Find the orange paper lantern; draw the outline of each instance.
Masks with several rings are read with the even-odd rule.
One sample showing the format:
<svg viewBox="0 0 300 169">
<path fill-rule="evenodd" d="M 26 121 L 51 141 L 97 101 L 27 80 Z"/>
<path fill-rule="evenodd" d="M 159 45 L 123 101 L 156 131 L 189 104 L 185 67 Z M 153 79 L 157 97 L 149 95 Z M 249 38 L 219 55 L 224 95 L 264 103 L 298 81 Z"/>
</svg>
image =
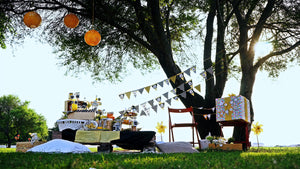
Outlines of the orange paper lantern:
<svg viewBox="0 0 300 169">
<path fill-rule="evenodd" d="M 78 17 L 74 14 L 71 13 L 67 15 L 64 17 L 64 23 L 67 27 L 72 28 L 74 28 L 78 26 L 79 22 L 79 21 Z"/>
<path fill-rule="evenodd" d="M 86 33 L 84 37 L 85 42 L 89 45 L 92 46 L 94 46 L 98 45 L 101 40 L 101 36 L 99 32 L 95 30 L 91 30 L 87 32 Z"/>
<path fill-rule="evenodd" d="M 29 11 L 31 12 L 27 12 L 24 16 L 23 21 L 27 27 L 28 26 L 30 28 L 36 28 L 40 25 L 42 20 L 39 14 L 33 11 Z"/>
</svg>

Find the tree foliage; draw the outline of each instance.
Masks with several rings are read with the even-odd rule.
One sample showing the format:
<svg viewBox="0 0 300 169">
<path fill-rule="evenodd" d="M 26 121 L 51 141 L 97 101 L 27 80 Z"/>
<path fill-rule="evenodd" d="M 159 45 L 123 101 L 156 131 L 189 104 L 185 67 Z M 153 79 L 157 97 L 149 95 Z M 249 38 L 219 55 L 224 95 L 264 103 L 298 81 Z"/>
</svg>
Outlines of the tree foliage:
<svg viewBox="0 0 300 169">
<path fill-rule="evenodd" d="M 37 133 L 40 138 L 44 139 L 47 137 L 48 133 L 45 117 L 36 113 L 34 110 L 29 108 L 29 101 L 21 102 L 18 96 L 8 95 L 0 97 L 0 138 L 2 143 L 7 143 L 9 148 L 12 142 L 19 141 L 27 141 L 31 137 L 28 133 Z M 16 140 L 14 136 L 19 136 L 20 136 Z"/>
<path fill-rule="evenodd" d="M 190 31 L 196 29 L 199 24 L 199 14 L 195 12 L 197 8 L 191 5 L 193 1 L 189 2 L 165 1 L 133 1 L 123 0 L 113 1 L 109 0 L 93 1 L 62 0 L 58 1 L 39 0 L 23 1 L 12 0 L 2 5 L 7 15 L 13 19 L 14 26 L 20 34 L 20 38 L 34 32 L 40 35 L 41 38 L 54 46 L 63 66 L 69 67 L 69 71 L 77 73 L 83 70 L 91 72 L 95 80 L 102 80 L 107 79 L 112 81 L 121 79 L 122 72 L 125 72 L 129 62 L 136 68 L 144 71 L 156 69 L 160 62 L 155 56 L 159 52 L 163 52 L 163 50 L 158 48 L 166 48 L 164 40 L 172 44 L 172 49 L 179 52 L 183 50 L 185 37 L 193 36 Z M 31 10 L 35 10 L 41 14 L 43 19 L 42 24 L 42 28 L 37 31 L 26 28 L 22 21 L 23 14 Z M 84 35 L 89 29 L 95 29 L 101 33 L 102 39 L 100 44 L 96 47 L 91 47 L 86 44 L 83 39 Z M 69 12 L 75 13 L 81 19 L 78 27 L 74 29 L 70 29 L 64 26 L 63 21 L 63 17 Z M 154 18 L 155 15 L 159 15 L 156 21 Z M 180 61 L 179 55 L 177 60 Z"/>
</svg>

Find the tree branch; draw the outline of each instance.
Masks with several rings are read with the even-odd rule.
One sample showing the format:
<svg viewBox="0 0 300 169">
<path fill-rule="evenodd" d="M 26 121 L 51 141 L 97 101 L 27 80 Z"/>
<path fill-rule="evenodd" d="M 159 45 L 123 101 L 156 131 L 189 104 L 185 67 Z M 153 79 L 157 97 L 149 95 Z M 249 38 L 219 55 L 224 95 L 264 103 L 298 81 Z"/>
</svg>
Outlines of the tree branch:
<svg viewBox="0 0 300 169">
<path fill-rule="evenodd" d="M 264 25 L 269 17 L 271 16 L 273 7 L 274 7 L 275 1 L 276 0 L 268 0 L 268 2 L 262 13 L 262 14 L 259 19 L 258 24 L 257 22 L 256 27 L 253 33 L 252 40 L 250 43 L 249 50 L 254 50 L 254 46 L 260 37 L 262 31 L 264 27 Z"/>
<path fill-rule="evenodd" d="M 274 56 L 276 56 L 284 54 L 291 51 L 292 50 L 299 46 L 300 46 L 300 41 L 297 42 L 293 45 L 287 48 L 280 51 L 274 52 L 271 53 L 261 58 L 255 63 L 254 68 L 253 66 L 254 71 L 257 71 L 260 66 L 262 66 L 262 64 L 270 58 Z"/>
</svg>

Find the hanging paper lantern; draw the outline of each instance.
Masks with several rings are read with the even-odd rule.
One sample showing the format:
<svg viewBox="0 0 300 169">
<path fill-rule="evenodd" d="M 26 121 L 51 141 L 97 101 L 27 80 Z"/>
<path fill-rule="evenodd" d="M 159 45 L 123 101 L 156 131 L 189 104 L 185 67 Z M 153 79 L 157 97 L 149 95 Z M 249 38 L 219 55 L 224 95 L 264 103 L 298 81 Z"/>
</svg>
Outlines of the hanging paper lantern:
<svg viewBox="0 0 300 169">
<path fill-rule="evenodd" d="M 29 11 L 31 12 L 27 12 L 24 16 L 23 20 L 26 26 L 28 26 L 30 28 L 36 28 L 40 25 L 42 20 L 39 14 L 33 11 Z"/>
<path fill-rule="evenodd" d="M 101 36 L 99 32 L 95 30 L 91 30 L 87 32 L 86 33 L 84 37 L 85 42 L 89 45 L 92 46 L 94 46 L 98 45 L 101 40 Z"/>
<path fill-rule="evenodd" d="M 72 28 L 74 28 L 78 26 L 79 22 L 79 21 L 78 17 L 74 14 L 71 13 L 67 15 L 64 17 L 64 23 L 67 27 Z"/>
</svg>

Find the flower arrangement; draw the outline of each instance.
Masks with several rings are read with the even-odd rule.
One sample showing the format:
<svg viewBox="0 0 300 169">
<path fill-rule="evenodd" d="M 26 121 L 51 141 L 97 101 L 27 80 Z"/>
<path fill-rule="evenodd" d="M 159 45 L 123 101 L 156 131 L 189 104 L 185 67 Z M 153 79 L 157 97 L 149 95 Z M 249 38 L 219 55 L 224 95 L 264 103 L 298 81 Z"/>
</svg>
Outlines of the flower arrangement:
<svg viewBox="0 0 300 169">
<path fill-rule="evenodd" d="M 162 133 L 165 133 L 166 126 L 164 126 L 162 120 L 161 123 L 157 122 L 157 124 L 156 129 L 159 131 L 157 132 L 161 134 L 161 142 L 163 140 L 162 137 Z"/>
<path fill-rule="evenodd" d="M 226 143 L 226 139 L 223 137 L 209 136 L 206 137 L 206 138 L 210 143 L 214 143 L 216 145 L 220 145 L 221 146 Z"/>
<path fill-rule="evenodd" d="M 262 132 L 263 132 L 262 126 L 264 125 L 258 123 L 257 121 L 254 125 L 253 123 L 252 126 L 251 132 L 252 130 L 257 137 L 258 148 L 259 148 L 259 144 L 258 135 Z"/>
</svg>

